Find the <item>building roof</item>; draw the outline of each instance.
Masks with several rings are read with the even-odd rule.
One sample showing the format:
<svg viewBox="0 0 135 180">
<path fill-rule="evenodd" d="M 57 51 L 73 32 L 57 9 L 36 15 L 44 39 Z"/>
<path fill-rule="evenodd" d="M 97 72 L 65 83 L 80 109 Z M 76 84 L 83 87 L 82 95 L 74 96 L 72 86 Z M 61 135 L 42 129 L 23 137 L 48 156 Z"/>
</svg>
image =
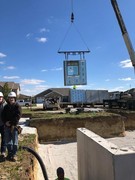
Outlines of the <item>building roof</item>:
<svg viewBox="0 0 135 180">
<path fill-rule="evenodd" d="M 32 97 L 27 95 L 21 94 L 19 94 L 19 98 L 22 99 L 30 98 Z"/>
<path fill-rule="evenodd" d="M 51 89 L 48 89 L 34 96 L 35 97 L 45 97 L 43 96 L 51 92 Z"/>
<path fill-rule="evenodd" d="M 57 93 L 62 95 L 63 96 L 69 96 L 70 90 L 70 88 L 52 88 L 48 89 L 34 96 L 37 97 L 43 97 L 49 93 L 53 92 L 57 92 Z"/>
<path fill-rule="evenodd" d="M 7 83 L 9 88 L 14 89 L 19 89 L 20 91 L 20 84 L 19 83 L 9 82 L 0 82 L 0 86 L 2 87 L 6 84 L 4 83 Z"/>
<path fill-rule="evenodd" d="M 54 98 L 61 97 L 63 95 L 57 92 L 53 91 L 49 93 L 44 96 L 46 98 Z"/>
<path fill-rule="evenodd" d="M 70 88 L 51 88 L 51 90 L 57 92 L 63 96 L 69 96 L 70 90 Z"/>
</svg>

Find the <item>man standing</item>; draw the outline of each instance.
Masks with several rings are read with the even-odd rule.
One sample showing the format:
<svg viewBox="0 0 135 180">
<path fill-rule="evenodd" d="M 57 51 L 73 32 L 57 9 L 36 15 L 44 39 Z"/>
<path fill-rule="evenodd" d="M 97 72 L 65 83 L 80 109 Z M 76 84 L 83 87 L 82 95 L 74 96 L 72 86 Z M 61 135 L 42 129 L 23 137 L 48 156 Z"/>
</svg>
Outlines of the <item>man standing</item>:
<svg viewBox="0 0 135 180">
<path fill-rule="evenodd" d="M 6 105 L 6 102 L 3 98 L 3 94 L 4 93 L 0 92 L 0 127 L 1 141 L 1 148 L 0 146 L 1 154 L 1 158 L 4 159 L 5 159 L 6 145 L 5 145 L 4 130 L 4 123 L 2 121 L 1 114 L 5 105 Z"/>
<path fill-rule="evenodd" d="M 56 170 L 57 174 L 57 177 L 59 177 L 55 180 L 71 180 L 65 177 L 64 176 L 65 172 L 64 174 L 64 169 L 61 167 L 57 168 L 57 172 Z"/>
<path fill-rule="evenodd" d="M 21 106 L 17 103 L 16 102 L 16 93 L 14 92 L 10 92 L 8 95 L 8 102 L 5 106 L 2 112 L 2 120 L 5 125 L 5 139 L 8 151 L 7 160 L 15 162 L 17 160 L 16 153 L 17 155 L 18 143 L 18 131 L 16 127 L 18 124 L 21 117 Z"/>
</svg>

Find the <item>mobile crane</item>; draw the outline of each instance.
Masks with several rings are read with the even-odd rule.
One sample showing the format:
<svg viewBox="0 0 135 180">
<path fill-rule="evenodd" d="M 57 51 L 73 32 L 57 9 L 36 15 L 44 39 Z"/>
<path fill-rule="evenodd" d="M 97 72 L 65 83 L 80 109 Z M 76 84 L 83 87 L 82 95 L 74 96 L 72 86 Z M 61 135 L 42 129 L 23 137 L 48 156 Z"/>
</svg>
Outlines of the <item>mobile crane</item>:
<svg viewBox="0 0 135 180">
<path fill-rule="evenodd" d="M 125 94 L 117 93 L 119 94 L 114 94 L 114 96 L 109 99 L 105 99 L 104 98 L 103 103 L 104 108 L 107 104 L 109 107 L 109 108 L 116 107 L 130 109 L 135 110 L 135 99 L 133 94 L 127 94 L 125 97 Z M 119 8 L 116 0 L 111 0 L 111 3 L 113 8 L 121 30 L 122 34 L 124 40 L 130 57 L 132 64 L 135 70 L 135 52 L 134 50 L 130 39 L 125 25 Z"/>
<path fill-rule="evenodd" d="M 123 19 L 119 8 L 116 0 L 111 0 L 111 3 L 113 7 L 115 14 L 119 24 L 122 34 L 123 37 L 128 51 L 132 64 L 132 65 L 135 69 L 135 52 L 134 50 L 130 39 L 125 25 Z"/>
</svg>

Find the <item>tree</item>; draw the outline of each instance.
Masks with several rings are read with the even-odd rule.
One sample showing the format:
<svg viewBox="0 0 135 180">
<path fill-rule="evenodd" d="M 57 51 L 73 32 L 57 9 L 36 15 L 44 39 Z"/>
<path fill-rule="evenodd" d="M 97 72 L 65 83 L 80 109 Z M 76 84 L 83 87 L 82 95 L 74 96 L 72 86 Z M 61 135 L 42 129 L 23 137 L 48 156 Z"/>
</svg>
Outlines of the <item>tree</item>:
<svg viewBox="0 0 135 180">
<path fill-rule="evenodd" d="M 9 92 L 11 92 L 11 87 L 10 89 L 7 82 L 6 82 L 3 87 L 2 91 L 4 96 L 4 99 L 7 100 Z"/>
</svg>

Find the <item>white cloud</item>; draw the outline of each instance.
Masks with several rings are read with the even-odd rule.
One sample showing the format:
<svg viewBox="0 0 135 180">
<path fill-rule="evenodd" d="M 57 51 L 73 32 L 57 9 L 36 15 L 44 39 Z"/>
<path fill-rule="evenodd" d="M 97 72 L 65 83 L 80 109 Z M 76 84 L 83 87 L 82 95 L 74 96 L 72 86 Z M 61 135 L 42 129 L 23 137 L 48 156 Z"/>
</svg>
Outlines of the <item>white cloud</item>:
<svg viewBox="0 0 135 180">
<path fill-rule="evenodd" d="M 61 67 L 57 68 L 54 68 L 46 70 L 48 69 L 44 69 L 40 71 L 42 72 L 53 71 L 60 71 L 64 69 Z"/>
<path fill-rule="evenodd" d="M 15 67 L 13 66 L 9 66 L 4 69 L 8 70 L 6 69 L 11 70 L 15 69 Z"/>
<path fill-rule="evenodd" d="M 44 69 L 42 70 L 40 71 L 42 72 L 47 72 L 49 70 Z"/>
<path fill-rule="evenodd" d="M 109 79 L 104 80 L 107 82 L 108 82 L 111 80 Z"/>
<path fill-rule="evenodd" d="M 0 61 L 0 64 L 5 64 L 5 62 L 4 61 Z"/>
<path fill-rule="evenodd" d="M 130 59 L 126 59 L 128 60 L 124 60 L 120 62 L 120 67 L 125 68 L 129 68 L 133 67 Z"/>
<path fill-rule="evenodd" d="M 126 77 L 128 78 L 119 78 L 118 80 L 124 81 L 128 81 L 135 80 L 130 77 Z"/>
<path fill-rule="evenodd" d="M 46 85 L 37 85 L 35 88 L 36 91 L 41 91 L 39 92 L 46 90 L 48 88 L 50 88 L 50 86 Z"/>
<path fill-rule="evenodd" d="M 52 24 L 55 20 L 53 16 L 50 16 L 47 20 L 49 24 Z"/>
<path fill-rule="evenodd" d="M 40 31 L 40 33 L 49 32 L 50 30 L 45 28 L 41 28 Z"/>
<path fill-rule="evenodd" d="M 26 38 L 30 39 L 29 38 L 33 35 L 32 33 L 28 33 L 26 36 Z"/>
<path fill-rule="evenodd" d="M 4 54 L 0 52 L 0 58 L 3 58 L 7 56 L 7 55 Z"/>
<path fill-rule="evenodd" d="M 61 67 L 57 68 L 54 68 L 50 70 L 52 71 L 60 71 L 64 69 Z"/>
<path fill-rule="evenodd" d="M 21 92 L 22 94 L 26 94 L 32 96 L 37 94 L 49 88 L 51 87 L 47 85 L 38 85 L 33 88 L 25 88 L 24 85 L 23 87 L 21 83 Z"/>
<path fill-rule="evenodd" d="M 125 87 L 120 86 L 116 87 L 108 90 L 111 91 L 125 91 L 127 89 L 123 88 Z"/>
<path fill-rule="evenodd" d="M 36 38 L 37 41 L 41 43 L 43 43 L 47 42 L 47 38 L 43 37 L 39 38 Z"/>
<path fill-rule="evenodd" d="M 45 82 L 44 80 L 32 79 L 25 79 L 21 81 L 22 84 L 26 84 L 33 85 L 39 84 Z"/>
<path fill-rule="evenodd" d="M 25 89 L 27 88 L 23 89 L 21 87 L 21 93 L 23 94 L 32 96 L 35 95 L 35 89 Z"/>
<path fill-rule="evenodd" d="M 4 79 L 19 79 L 21 77 L 17 76 L 3 76 Z"/>
</svg>

